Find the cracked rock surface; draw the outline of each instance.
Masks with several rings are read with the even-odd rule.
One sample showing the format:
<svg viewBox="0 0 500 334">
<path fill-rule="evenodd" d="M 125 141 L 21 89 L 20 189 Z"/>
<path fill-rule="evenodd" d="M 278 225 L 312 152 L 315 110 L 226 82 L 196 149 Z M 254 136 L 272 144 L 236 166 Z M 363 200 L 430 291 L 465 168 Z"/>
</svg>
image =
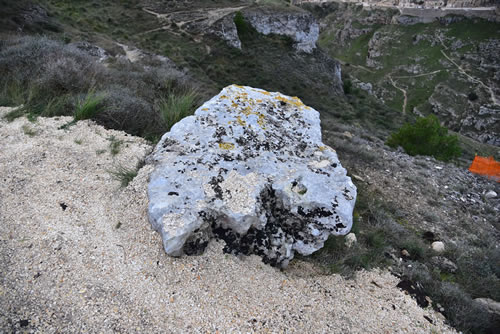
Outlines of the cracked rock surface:
<svg viewBox="0 0 500 334">
<path fill-rule="evenodd" d="M 322 143 L 319 113 L 296 98 L 249 87 L 232 85 L 227 87 L 197 110 L 194 116 L 186 117 L 165 134 L 148 160 L 155 165 L 148 188 L 149 206 L 149 218 L 153 228 L 161 234 L 165 251 L 172 256 L 202 253 L 212 237 L 225 241 L 224 252 L 238 254 L 258 254 L 267 263 L 277 266 L 286 266 L 295 253 L 308 255 L 321 248 L 330 234 L 343 235 L 350 231 L 356 195 L 356 189 L 340 163 L 334 150 Z"/>
</svg>

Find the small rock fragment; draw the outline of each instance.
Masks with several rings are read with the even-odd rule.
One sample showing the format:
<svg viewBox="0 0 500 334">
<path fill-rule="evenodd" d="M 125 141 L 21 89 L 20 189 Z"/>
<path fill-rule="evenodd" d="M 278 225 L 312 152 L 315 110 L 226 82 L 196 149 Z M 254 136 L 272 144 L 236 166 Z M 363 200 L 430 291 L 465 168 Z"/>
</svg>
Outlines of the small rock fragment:
<svg viewBox="0 0 500 334">
<path fill-rule="evenodd" d="M 443 242 L 441 241 L 436 241 L 431 244 L 432 249 L 436 252 L 439 253 L 440 253 L 444 252 L 445 248 L 445 246 Z"/>
<path fill-rule="evenodd" d="M 485 198 L 490 199 L 495 198 L 497 197 L 497 193 L 495 191 L 491 190 L 489 191 L 485 194 Z"/>
<path fill-rule="evenodd" d="M 489 313 L 498 317 L 500 317 L 500 302 L 498 302 L 489 298 L 475 298 L 474 301 L 485 307 L 488 312 Z"/>
<path fill-rule="evenodd" d="M 346 235 L 345 239 L 345 243 L 346 247 L 350 248 L 357 243 L 357 238 L 355 234 L 354 233 L 350 233 Z"/>
</svg>

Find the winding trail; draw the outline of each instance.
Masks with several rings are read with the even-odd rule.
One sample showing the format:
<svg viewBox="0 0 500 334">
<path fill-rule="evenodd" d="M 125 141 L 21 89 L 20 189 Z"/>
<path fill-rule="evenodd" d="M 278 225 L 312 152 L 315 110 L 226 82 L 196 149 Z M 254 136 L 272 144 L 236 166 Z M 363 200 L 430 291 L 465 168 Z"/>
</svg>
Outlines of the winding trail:
<svg viewBox="0 0 500 334">
<path fill-rule="evenodd" d="M 179 36 L 183 33 L 193 36 L 194 34 L 184 29 L 185 24 L 200 22 L 206 22 L 207 26 L 211 26 L 216 22 L 229 14 L 240 10 L 248 6 L 241 6 L 239 7 L 232 7 L 209 9 L 200 9 L 189 11 L 175 11 L 167 13 L 159 13 L 147 8 L 143 7 L 143 11 L 156 17 L 159 21 L 163 23 L 161 27 L 136 34 L 139 35 L 143 35 L 159 31 L 168 31 L 173 34 Z M 178 16 L 183 14 L 194 15 L 194 19 L 183 21 L 182 20 L 176 21 L 173 20 L 173 16 Z M 177 27 L 178 31 L 174 31 L 170 28 L 173 23 Z M 200 38 L 195 37 L 194 40 L 199 42 Z"/>
<path fill-rule="evenodd" d="M 444 57 L 453 64 L 457 68 L 460 73 L 464 75 L 470 80 L 474 83 L 480 84 L 482 86 L 489 92 L 491 100 L 494 105 L 500 106 L 500 104 L 497 99 L 494 91 L 492 87 L 488 85 L 487 85 L 482 81 L 479 79 L 474 77 L 466 72 L 464 68 L 463 68 L 453 60 L 450 56 L 445 53 L 444 48 L 446 51 L 448 48 L 445 44 L 442 38 L 438 35 L 437 37 L 439 40 L 444 49 L 442 49 L 440 50 Z"/>
<path fill-rule="evenodd" d="M 395 76 L 393 77 L 397 79 L 404 78 L 413 78 L 426 76 L 436 74 L 444 70 L 435 70 L 437 71 L 427 72 L 429 73 L 424 73 L 416 75 L 406 76 Z"/>
<path fill-rule="evenodd" d="M 480 84 L 482 86 L 489 92 L 491 100 L 494 105 L 499 105 L 500 107 L 500 104 L 497 99 L 494 91 L 492 87 L 485 84 L 485 83 L 469 74 L 459 65 L 444 52 L 444 50 L 441 50 L 441 52 L 445 58 L 451 62 L 451 63 L 457 67 L 458 71 L 470 79 L 472 82 Z"/>
<path fill-rule="evenodd" d="M 408 99 L 407 92 L 406 90 L 402 88 L 397 86 L 395 82 L 391 76 L 392 75 L 388 75 L 388 77 L 391 82 L 391 83 L 393 86 L 394 87 L 402 92 L 404 96 L 404 99 L 402 108 L 403 114 L 406 114 L 406 110 L 407 102 Z"/>
</svg>

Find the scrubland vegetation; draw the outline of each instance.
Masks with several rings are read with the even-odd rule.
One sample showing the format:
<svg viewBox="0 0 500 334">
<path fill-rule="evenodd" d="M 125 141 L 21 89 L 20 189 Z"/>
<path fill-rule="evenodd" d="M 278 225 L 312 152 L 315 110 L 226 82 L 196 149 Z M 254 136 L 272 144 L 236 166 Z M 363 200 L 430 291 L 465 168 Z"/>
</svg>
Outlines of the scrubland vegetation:
<svg viewBox="0 0 500 334">
<path fill-rule="evenodd" d="M 108 128 L 125 131 L 131 134 L 154 140 L 163 134 L 179 119 L 193 112 L 200 100 L 195 88 L 185 79 L 180 71 L 160 61 L 152 61 L 148 63 L 132 63 L 124 58 L 110 58 L 106 61 L 101 62 L 76 44 L 68 44 L 45 37 L 26 36 L 2 41 L 0 52 L 0 87 L 2 87 L 1 101 L 4 106 L 23 106 L 6 116 L 9 121 L 26 113 L 30 118 L 68 115 L 74 117 L 75 121 L 83 119 L 93 119 Z"/>
</svg>

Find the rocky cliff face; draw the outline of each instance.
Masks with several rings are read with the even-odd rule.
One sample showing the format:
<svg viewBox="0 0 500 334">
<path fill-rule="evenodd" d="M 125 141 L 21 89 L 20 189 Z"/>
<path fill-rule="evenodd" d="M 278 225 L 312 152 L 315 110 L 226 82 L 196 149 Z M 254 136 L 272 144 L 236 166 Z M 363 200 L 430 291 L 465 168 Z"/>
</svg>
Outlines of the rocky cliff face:
<svg viewBox="0 0 500 334">
<path fill-rule="evenodd" d="M 253 27 L 260 33 L 265 35 L 272 34 L 283 35 L 292 38 L 295 43 L 294 47 L 298 50 L 310 53 L 316 48 L 316 43 L 319 36 L 319 25 L 313 15 L 307 12 L 264 12 L 260 11 L 251 11 L 245 12 L 245 16 Z"/>
<path fill-rule="evenodd" d="M 316 47 L 316 43 L 319 36 L 319 24 L 312 14 L 304 11 L 286 11 L 254 9 L 245 9 L 241 11 L 248 23 L 258 32 L 265 35 L 273 34 L 290 37 L 294 43 L 294 48 L 307 53 L 311 53 Z M 241 41 L 239 40 L 236 26 L 233 21 L 235 13 L 231 13 L 217 21 L 210 27 L 209 31 L 213 34 L 223 39 L 232 47 L 241 48 Z"/>
<path fill-rule="evenodd" d="M 297 5 L 305 3 L 315 3 L 336 2 L 357 3 L 365 5 L 385 7 L 391 7 L 412 8 L 416 7 L 423 8 L 464 8 L 489 7 L 498 6 L 498 2 L 494 0 L 296 0 L 291 2 Z"/>
</svg>

